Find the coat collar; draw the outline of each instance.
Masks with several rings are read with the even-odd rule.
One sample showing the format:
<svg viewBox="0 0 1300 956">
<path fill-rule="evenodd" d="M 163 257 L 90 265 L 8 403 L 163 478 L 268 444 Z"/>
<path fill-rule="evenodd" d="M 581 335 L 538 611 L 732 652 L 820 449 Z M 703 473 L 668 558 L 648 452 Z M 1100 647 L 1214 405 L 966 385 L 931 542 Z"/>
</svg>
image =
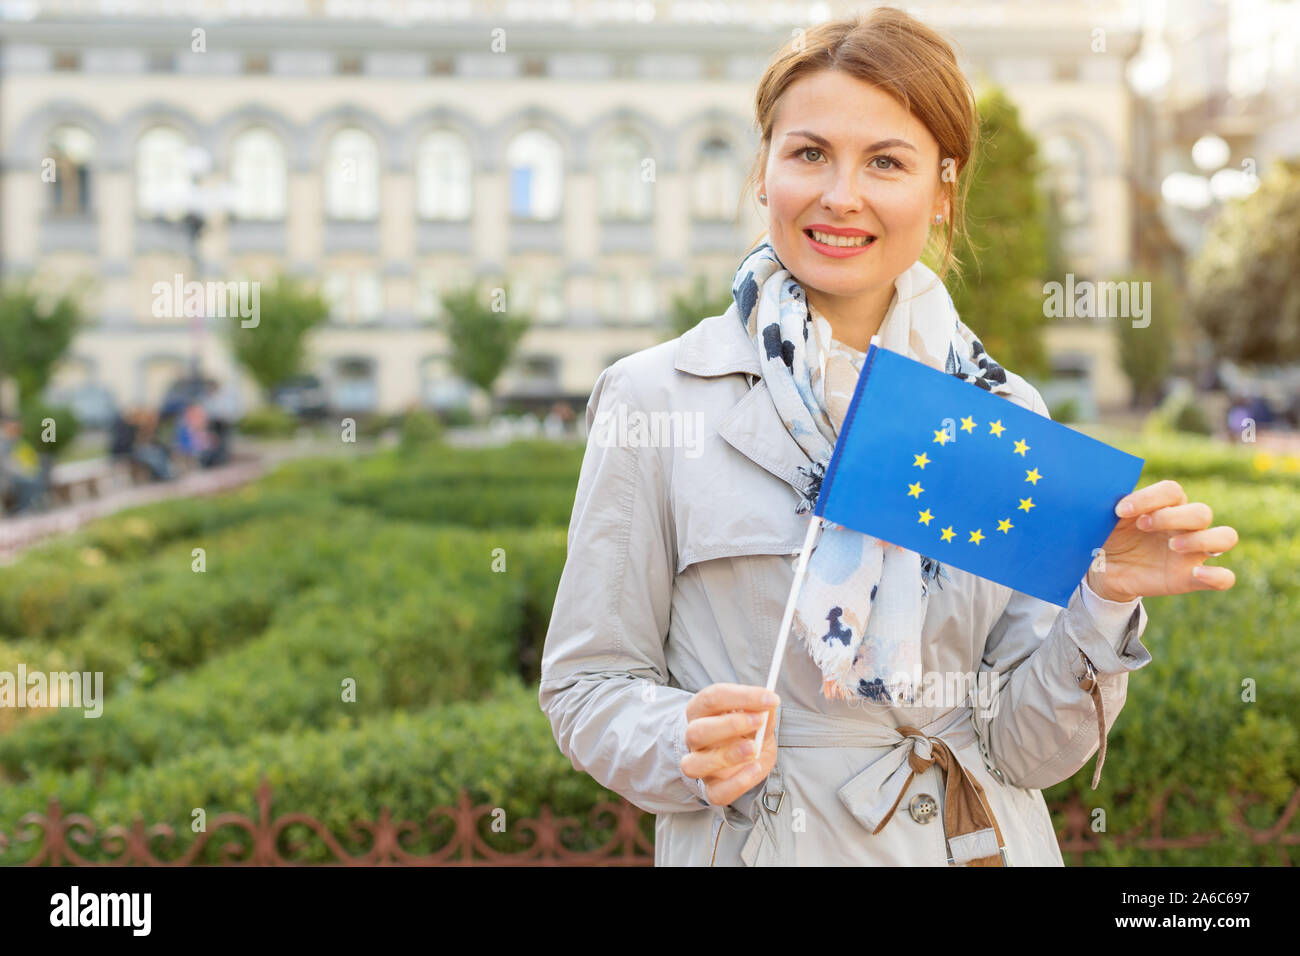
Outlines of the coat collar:
<svg viewBox="0 0 1300 956">
<path fill-rule="evenodd" d="M 802 495 L 813 480 L 798 468 L 810 469 L 811 461 L 789 433 L 776 409 L 765 382 L 755 346 L 740 323 L 734 300 L 724 314 L 704 319 L 681 337 L 675 360 L 677 370 L 704 378 L 743 372 L 758 379 L 734 406 L 723 414 L 716 427 L 719 435 L 740 452 L 770 473 L 781 479 Z"/>
</svg>

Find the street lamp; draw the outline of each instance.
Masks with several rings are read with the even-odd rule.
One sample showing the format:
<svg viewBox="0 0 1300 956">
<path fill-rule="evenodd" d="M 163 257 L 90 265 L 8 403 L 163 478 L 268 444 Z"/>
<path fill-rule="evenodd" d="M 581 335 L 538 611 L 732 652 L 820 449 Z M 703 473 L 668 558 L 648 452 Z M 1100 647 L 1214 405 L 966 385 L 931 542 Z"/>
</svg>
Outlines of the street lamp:
<svg viewBox="0 0 1300 956">
<path fill-rule="evenodd" d="M 194 281 L 202 282 L 202 264 L 200 252 L 200 240 L 204 230 L 212 219 L 226 213 L 233 208 L 233 188 L 229 183 L 205 182 L 212 168 L 212 157 L 203 146 L 192 145 L 185 148 L 183 156 L 184 182 L 173 202 L 167 204 L 170 212 L 168 220 L 180 226 L 186 236 Z M 201 311 L 191 318 L 191 375 L 195 378 L 202 378 L 202 342 L 205 318 Z"/>
</svg>

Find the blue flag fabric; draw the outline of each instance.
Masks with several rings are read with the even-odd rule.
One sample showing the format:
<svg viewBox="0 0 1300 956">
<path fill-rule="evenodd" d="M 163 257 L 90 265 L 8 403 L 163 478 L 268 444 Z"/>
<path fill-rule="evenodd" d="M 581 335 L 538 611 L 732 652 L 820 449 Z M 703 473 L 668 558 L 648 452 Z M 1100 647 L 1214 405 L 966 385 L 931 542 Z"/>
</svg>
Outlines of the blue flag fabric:
<svg viewBox="0 0 1300 956">
<path fill-rule="evenodd" d="M 871 344 L 818 495 L 816 515 L 1065 608 L 1116 523 L 1115 504 L 1135 487 L 1145 461 L 907 357 Z"/>
</svg>

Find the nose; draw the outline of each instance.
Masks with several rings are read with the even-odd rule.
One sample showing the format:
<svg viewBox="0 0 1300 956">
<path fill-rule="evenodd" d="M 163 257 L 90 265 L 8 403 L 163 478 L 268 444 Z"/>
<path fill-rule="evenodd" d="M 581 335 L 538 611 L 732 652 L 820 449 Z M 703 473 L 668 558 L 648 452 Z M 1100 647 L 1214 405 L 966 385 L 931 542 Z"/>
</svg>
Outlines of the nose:
<svg viewBox="0 0 1300 956">
<path fill-rule="evenodd" d="M 831 173 L 831 181 L 823 192 L 822 203 L 827 210 L 834 213 L 840 218 L 845 218 L 849 214 L 860 211 L 865 202 L 856 179 L 856 170 L 851 167 Z"/>
</svg>

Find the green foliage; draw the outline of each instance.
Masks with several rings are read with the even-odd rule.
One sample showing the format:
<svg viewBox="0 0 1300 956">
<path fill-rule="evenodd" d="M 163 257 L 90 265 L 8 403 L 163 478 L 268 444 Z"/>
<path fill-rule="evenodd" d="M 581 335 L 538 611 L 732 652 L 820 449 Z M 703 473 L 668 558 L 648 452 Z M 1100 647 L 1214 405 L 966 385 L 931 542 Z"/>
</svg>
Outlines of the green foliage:
<svg viewBox="0 0 1300 956">
<path fill-rule="evenodd" d="M 445 428 L 440 418 L 431 412 L 423 410 L 413 409 L 401 417 L 399 429 L 399 447 L 404 451 L 410 451 L 441 443 L 445 436 Z"/>
<path fill-rule="evenodd" d="M 509 308 L 509 286 L 504 289 L 506 309 L 484 306 L 473 286 L 449 292 L 442 298 L 446 317 L 446 331 L 451 351 L 451 363 L 457 375 L 488 392 L 511 359 L 532 319 Z"/>
<path fill-rule="evenodd" d="M 1066 399 L 1049 409 L 1050 417 L 1055 421 L 1062 424 L 1067 424 L 1079 421 L 1079 414 L 1078 403 L 1074 398 Z"/>
<path fill-rule="evenodd" d="M 43 294 L 27 276 L 8 281 L 0 290 L 0 379 L 11 378 L 17 383 L 20 405 L 24 406 L 38 396 L 46 386 L 59 359 L 64 355 L 83 320 L 77 291 L 65 291 L 56 297 Z"/>
<path fill-rule="evenodd" d="M 1144 432 L 1152 433 L 1186 432 L 1205 435 L 1211 435 L 1213 430 L 1204 411 L 1198 402 L 1194 393 L 1189 390 L 1178 390 L 1170 393 L 1161 404 L 1148 415 L 1144 423 Z"/>
<path fill-rule="evenodd" d="M 1134 405 L 1150 407 L 1170 371 L 1174 345 L 1184 336 L 1182 317 L 1184 306 L 1180 295 L 1165 275 L 1159 274 L 1146 278 L 1133 274 L 1118 277 L 1115 281 L 1127 283 L 1149 281 L 1151 291 L 1147 316 L 1149 323 L 1144 327 L 1133 327 L 1133 319 L 1113 319 L 1119 363 L 1134 391 Z"/>
<path fill-rule="evenodd" d="M 264 390 L 268 390 L 300 372 L 304 358 L 306 335 L 328 318 L 329 310 L 327 303 L 317 292 L 309 291 L 300 281 L 281 275 L 270 284 L 260 289 L 258 324 L 244 328 L 243 321 L 232 321 L 229 326 L 230 344 L 235 358 Z"/>
<path fill-rule="evenodd" d="M 731 290 L 725 286 L 714 292 L 709 290 L 705 275 L 697 275 L 689 292 L 674 296 L 671 309 L 673 338 L 679 336 L 690 330 L 704 318 L 724 313 L 729 307 L 732 301 Z"/>
<path fill-rule="evenodd" d="M 981 95 L 978 102 L 982 148 L 972 167 L 967 206 L 967 236 L 958 236 L 953 251 L 963 266 L 963 277 L 948 280 L 954 304 L 964 323 L 974 330 L 990 356 L 1002 366 L 1030 379 L 1046 375 L 1048 368 L 1042 337 L 1044 323 L 1042 286 L 1046 265 L 1047 237 L 1043 197 L 1036 182 L 1041 170 L 1034 141 L 1021 124 L 1016 106 L 1000 91 L 993 88 Z M 937 263 L 937 256 L 929 255 L 930 265 Z"/>
<path fill-rule="evenodd" d="M 273 438 L 291 437 L 295 434 L 299 426 L 298 420 L 290 413 L 274 405 L 268 404 L 247 412 L 238 424 L 239 431 L 247 436 Z"/>
<path fill-rule="evenodd" d="M 34 398 L 23 402 L 21 417 L 23 425 L 23 437 L 38 454 L 47 454 L 59 457 L 66 455 L 72 447 L 80 430 L 79 423 L 71 408 L 47 404 Z M 46 422 L 51 424 L 47 432 Z M 45 441 L 47 434 L 52 438 Z"/>
<path fill-rule="evenodd" d="M 1246 363 L 1282 363 L 1300 360 L 1300 287 L 1295 279 L 1300 272 L 1300 159 L 1276 159 L 1252 195 L 1227 203 L 1207 230 L 1205 241 L 1188 270 L 1191 313 L 1214 344 L 1218 356 Z"/>
</svg>

